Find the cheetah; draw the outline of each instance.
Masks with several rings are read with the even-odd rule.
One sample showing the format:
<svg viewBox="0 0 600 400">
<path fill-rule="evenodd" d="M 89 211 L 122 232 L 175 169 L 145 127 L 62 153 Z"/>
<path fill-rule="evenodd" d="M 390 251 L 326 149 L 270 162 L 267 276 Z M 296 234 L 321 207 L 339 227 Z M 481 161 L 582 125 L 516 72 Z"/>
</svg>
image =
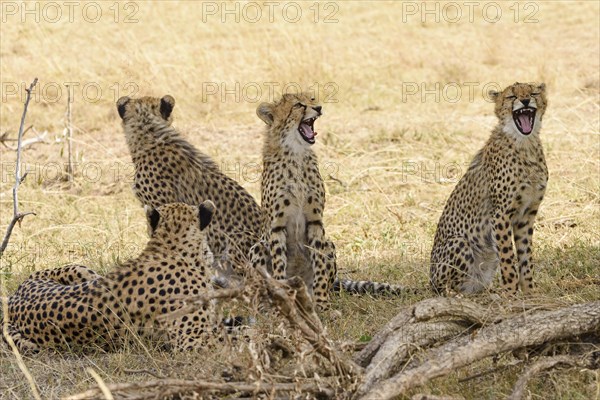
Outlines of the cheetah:
<svg viewBox="0 0 600 400">
<path fill-rule="evenodd" d="M 525 293 L 533 288 L 532 269 L 530 258 L 534 221 L 547 186 L 548 173 L 540 136 L 541 122 L 547 106 L 546 89 L 545 84 L 516 83 L 499 92 L 491 91 L 490 96 L 495 102 L 495 113 L 499 120 L 485 146 L 476 154 L 467 171 L 450 195 L 439 221 L 431 254 L 430 277 L 432 287 L 439 295 L 451 292 L 472 293 L 481 291 L 491 285 L 497 266 L 500 265 L 503 293 L 515 294 L 518 289 Z M 514 256 L 513 241 L 516 248 L 517 267 Z"/>
<path fill-rule="evenodd" d="M 175 100 L 171 95 L 167 95 L 161 98 L 145 97 L 136 99 L 121 97 L 117 102 L 117 110 L 121 118 L 126 140 L 135 168 L 133 188 L 135 194 L 141 203 L 155 208 L 168 203 L 180 202 L 193 205 L 207 199 L 215 202 L 216 210 L 213 220 L 207 231 L 208 242 L 216 259 L 228 258 L 227 265 L 234 267 L 241 265 L 246 261 L 251 247 L 258 239 L 257 234 L 261 225 L 261 210 L 252 196 L 238 183 L 221 172 L 212 159 L 199 151 L 184 138 L 172 125 Z"/>
<path fill-rule="evenodd" d="M 147 207 L 147 217 L 151 236 L 145 248 L 137 258 L 127 261 L 105 276 L 101 276 L 83 265 L 71 265 L 56 269 L 36 272 L 23 282 L 8 300 L 8 312 L 3 323 L 4 335 L 9 335 L 22 352 L 37 352 L 43 348 L 66 349 L 85 349 L 94 348 L 106 350 L 116 349 L 124 344 L 129 331 L 161 342 L 168 348 L 186 350 L 202 346 L 215 328 L 214 305 L 208 304 L 193 312 L 172 318 L 165 318 L 165 315 L 179 310 L 183 305 L 182 296 L 194 296 L 210 289 L 209 269 L 213 259 L 206 237 L 206 229 L 215 213 L 213 202 L 205 201 L 197 207 L 180 203 L 164 205 L 155 209 Z"/>
<path fill-rule="evenodd" d="M 405 287 L 367 281 L 337 280 L 336 251 L 334 243 L 326 236 L 323 221 L 323 214 L 325 203 L 325 186 L 319 170 L 317 157 L 311 146 L 315 143 L 314 123 L 322 114 L 322 106 L 308 93 L 284 94 L 278 102 L 259 104 L 256 114 L 267 124 L 263 147 L 263 166 L 261 188 L 261 202 L 264 214 L 264 221 L 261 233 L 261 241 L 251 251 L 252 265 L 261 265 L 270 270 L 275 279 L 283 279 L 295 276 L 301 276 L 320 310 L 328 308 L 330 291 L 344 290 L 353 293 L 406 293 Z"/>
</svg>

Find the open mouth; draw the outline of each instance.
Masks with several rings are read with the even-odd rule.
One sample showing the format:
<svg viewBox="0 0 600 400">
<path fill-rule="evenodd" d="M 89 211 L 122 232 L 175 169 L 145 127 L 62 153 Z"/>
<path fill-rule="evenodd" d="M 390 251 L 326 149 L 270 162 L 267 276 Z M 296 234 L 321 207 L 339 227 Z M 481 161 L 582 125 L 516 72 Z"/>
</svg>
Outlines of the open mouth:
<svg viewBox="0 0 600 400">
<path fill-rule="evenodd" d="M 315 137 L 318 133 L 314 131 L 314 122 L 319 117 L 312 117 L 314 118 L 309 118 L 302 121 L 299 125 L 298 130 L 302 137 L 307 143 L 311 144 L 315 144 Z"/>
<path fill-rule="evenodd" d="M 532 131 L 534 126 L 534 122 L 536 113 L 536 109 L 531 107 L 524 107 L 517 110 L 513 111 L 513 119 L 519 131 L 524 135 L 529 135 Z"/>
</svg>

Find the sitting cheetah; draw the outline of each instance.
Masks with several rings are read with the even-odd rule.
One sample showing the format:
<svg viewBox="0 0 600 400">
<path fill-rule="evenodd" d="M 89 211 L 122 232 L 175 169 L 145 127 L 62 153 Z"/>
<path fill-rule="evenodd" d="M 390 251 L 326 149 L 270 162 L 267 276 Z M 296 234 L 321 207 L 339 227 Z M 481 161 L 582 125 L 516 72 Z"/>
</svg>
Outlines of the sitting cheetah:
<svg viewBox="0 0 600 400">
<path fill-rule="evenodd" d="M 252 250 L 252 265 L 262 265 L 269 269 L 277 280 L 297 276 L 302 278 L 320 309 L 328 308 L 329 291 L 342 289 L 356 293 L 403 293 L 405 289 L 398 286 L 364 281 L 336 280 L 336 250 L 333 242 L 326 237 L 323 222 L 323 214 L 325 203 L 325 186 L 319 171 L 317 157 L 311 147 L 315 142 L 314 124 L 323 109 L 309 93 L 296 94 L 285 94 L 278 102 L 261 104 L 257 109 L 257 114 L 267 125 L 263 148 L 263 164 L 261 194 L 265 218 L 260 242 Z"/>
<path fill-rule="evenodd" d="M 137 99 L 122 96 L 117 103 L 117 109 L 122 121 L 126 140 L 135 168 L 133 189 L 137 198 L 145 205 L 156 207 L 169 203 L 178 202 L 194 205 L 206 199 L 212 200 L 217 207 L 212 223 L 207 232 L 208 242 L 217 260 L 229 255 L 228 264 L 235 267 L 246 261 L 251 247 L 257 240 L 261 222 L 261 213 L 260 208 L 252 196 L 238 183 L 221 172 L 216 164 L 207 156 L 201 153 L 182 137 L 178 131 L 172 127 L 172 113 L 175 103 L 174 97 L 167 95 L 161 98 L 145 97 Z"/>
<path fill-rule="evenodd" d="M 495 100 L 495 112 L 499 122 L 485 146 L 477 153 L 468 170 L 452 192 L 439 221 L 432 251 L 430 277 L 433 289 L 439 293 L 454 291 L 469 293 L 481 291 L 492 282 L 498 263 L 501 271 L 503 289 L 514 294 L 519 287 L 524 293 L 533 287 L 530 257 L 534 220 L 546 189 L 548 172 L 539 135 L 542 118 L 547 106 L 545 84 L 515 83 L 500 92 L 490 92 L 490 96 Z M 518 269 L 515 264 L 512 240 L 516 246 Z"/>
<path fill-rule="evenodd" d="M 121 347 L 128 332 L 135 332 L 143 336 L 161 339 L 173 348 L 180 350 L 200 347 L 214 327 L 214 314 L 211 304 L 189 314 L 169 319 L 157 318 L 178 309 L 184 304 L 176 297 L 197 295 L 209 288 L 210 281 L 208 272 L 213 256 L 207 243 L 205 230 L 215 211 L 214 203 L 207 201 L 196 207 L 183 204 L 168 204 L 147 212 L 151 237 L 142 253 L 136 258 L 125 263 L 103 277 L 83 266 L 75 265 L 35 273 L 22 283 L 8 301 L 7 328 L 4 333 L 10 335 L 21 351 L 34 352 L 44 347 L 61 349 L 98 347 L 109 350 Z"/>
</svg>

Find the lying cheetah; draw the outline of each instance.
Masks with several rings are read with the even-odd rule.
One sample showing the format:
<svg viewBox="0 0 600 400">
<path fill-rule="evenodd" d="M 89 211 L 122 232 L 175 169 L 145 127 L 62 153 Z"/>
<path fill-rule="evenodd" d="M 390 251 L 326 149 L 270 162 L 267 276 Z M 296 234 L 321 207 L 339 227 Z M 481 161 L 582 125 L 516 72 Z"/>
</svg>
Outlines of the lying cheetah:
<svg viewBox="0 0 600 400">
<path fill-rule="evenodd" d="M 322 107 L 309 93 L 296 94 L 285 94 L 278 102 L 261 104 L 257 109 L 257 114 L 267 125 L 263 148 L 263 165 L 261 195 L 265 218 L 260 242 L 252 250 L 252 265 L 262 265 L 271 270 L 274 278 L 281 279 L 293 276 L 301 276 L 320 309 L 328 308 L 329 291 L 342 289 L 357 293 L 404 293 L 405 289 L 399 286 L 383 284 L 366 281 L 336 280 L 336 251 L 334 243 L 326 237 L 323 222 L 323 214 L 325 203 L 325 186 L 319 171 L 317 157 L 311 147 L 315 142 L 314 122 L 321 115 Z"/>
<path fill-rule="evenodd" d="M 469 168 L 452 193 L 440 218 L 432 249 L 430 278 L 433 289 L 439 293 L 454 291 L 469 293 L 481 291 L 492 282 L 497 266 L 500 265 L 503 290 L 514 294 L 519 287 L 524 293 L 533 287 L 530 259 L 534 220 L 546 189 L 548 173 L 540 138 L 541 121 L 547 106 L 545 84 L 516 83 L 499 92 L 490 92 L 490 96 L 495 100 L 495 112 L 499 122 L 485 146 L 477 153 Z M 515 263 L 513 249 L 513 239 L 516 247 L 518 269 Z"/>
<path fill-rule="evenodd" d="M 206 155 L 200 152 L 184 139 L 176 129 L 172 127 L 172 113 L 175 103 L 174 97 L 167 95 L 161 98 L 145 97 L 137 99 L 122 96 L 117 103 L 117 109 L 122 121 L 127 144 L 135 167 L 135 173 L 133 189 L 137 198 L 145 205 L 156 207 L 169 203 L 178 202 L 194 205 L 206 199 L 212 200 L 216 206 L 216 212 L 207 233 L 209 244 L 217 260 L 228 255 L 228 264 L 235 267 L 246 261 L 250 248 L 257 240 L 261 222 L 261 213 L 260 208 L 252 196 L 238 183 L 221 172 L 216 164 Z"/>
<path fill-rule="evenodd" d="M 197 295 L 209 288 L 210 278 L 208 269 L 214 258 L 206 241 L 206 229 L 216 209 L 212 202 L 207 201 L 196 207 L 183 204 L 168 204 L 155 209 L 149 209 L 147 213 L 151 237 L 144 250 L 138 257 L 123 264 L 104 277 L 83 266 L 73 265 L 57 269 L 36 272 L 21 284 L 8 301 L 7 328 L 4 333 L 10 335 L 19 349 L 26 352 L 35 352 L 44 347 L 61 349 L 94 347 L 110 350 L 122 346 L 129 331 L 161 341 L 176 349 L 200 348 L 214 327 L 214 314 L 211 304 L 189 314 L 169 319 L 157 318 L 178 310 L 184 303 L 176 297 Z"/>
</svg>

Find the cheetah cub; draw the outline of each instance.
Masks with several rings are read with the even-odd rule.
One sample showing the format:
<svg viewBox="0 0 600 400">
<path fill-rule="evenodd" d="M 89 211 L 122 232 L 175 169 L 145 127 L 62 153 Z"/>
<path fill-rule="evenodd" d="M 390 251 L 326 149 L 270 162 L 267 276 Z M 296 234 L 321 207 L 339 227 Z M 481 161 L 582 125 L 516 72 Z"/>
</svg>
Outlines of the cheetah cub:
<svg viewBox="0 0 600 400">
<path fill-rule="evenodd" d="M 311 146 L 315 143 L 314 123 L 321 114 L 322 108 L 310 94 L 286 94 L 276 103 L 262 103 L 257 110 L 257 114 L 267 125 L 263 148 L 263 167 L 261 189 L 262 205 L 265 217 L 261 243 L 253 247 L 252 254 L 253 266 L 262 265 L 269 269 L 277 280 L 298 276 L 304 280 L 309 291 L 320 308 L 327 308 L 329 297 L 336 275 L 335 246 L 325 235 L 323 220 L 323 212 L 325 204 L 325 187 L 319 171 L 317 157 Z"/>
<path fill-rule="evenodd" d="M 447 202 L 438 224 L 431 256 L 430 280 L 433 289 L 442 295 L 450 291 L 473 293 L 481 291 L 490 285 L 494 277 L 497 266 L 500 265 L 503 290 L 514 295 L 519 288 L 525 293 L 533 287 L 530 259 L 534 220 L 546 189 L 548 173 L 540 137 L 541 122 L 547 106 L 545 84 L 516 83 L 499 92 L 489 92 L 495 103 L 495 113 L 499 121 L 487 143 L 476 155 L 466 173 L 458 183 Z M 513 241 L 516 248 L 516 263 L 514 254 Z"/>
</svg>

